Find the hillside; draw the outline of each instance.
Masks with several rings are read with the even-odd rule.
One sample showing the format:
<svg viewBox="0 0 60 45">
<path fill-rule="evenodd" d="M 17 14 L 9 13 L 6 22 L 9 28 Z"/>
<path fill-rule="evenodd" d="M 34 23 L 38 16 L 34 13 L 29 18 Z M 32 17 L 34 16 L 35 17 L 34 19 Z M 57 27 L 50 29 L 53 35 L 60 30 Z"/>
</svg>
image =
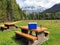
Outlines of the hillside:
<svg viewBox="0 0 60 45">
<path fill-rule="evenodd" d="M 60 4 L 57 4 L 52 7 L 48 9 L 41 13 L 40 13 L 43 19 L 47 19 L 52 20 L 52 19 L 55 20 L 60 20 Z"/>
<path fill-rule="evenodd" d="M 52 7 L 44 11 L 45 12 L 53 12 L 60 11 L 60 4 L 57 4 Z"/>
</svg>

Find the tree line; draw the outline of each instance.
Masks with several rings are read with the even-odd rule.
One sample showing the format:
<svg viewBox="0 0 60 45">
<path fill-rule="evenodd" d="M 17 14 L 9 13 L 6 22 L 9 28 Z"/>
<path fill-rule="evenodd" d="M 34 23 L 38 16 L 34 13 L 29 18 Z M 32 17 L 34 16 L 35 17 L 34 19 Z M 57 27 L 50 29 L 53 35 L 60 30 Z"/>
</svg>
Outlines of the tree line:
<svg viewBox="0 0 60 45">
<path fill-rule="evenodd" d="M 60 11 L 56 12 L 46 12 L 38 13 L 26 14 L 25 19 L 28 20 L 59 20 L 60 18 Z"/>
</svg>

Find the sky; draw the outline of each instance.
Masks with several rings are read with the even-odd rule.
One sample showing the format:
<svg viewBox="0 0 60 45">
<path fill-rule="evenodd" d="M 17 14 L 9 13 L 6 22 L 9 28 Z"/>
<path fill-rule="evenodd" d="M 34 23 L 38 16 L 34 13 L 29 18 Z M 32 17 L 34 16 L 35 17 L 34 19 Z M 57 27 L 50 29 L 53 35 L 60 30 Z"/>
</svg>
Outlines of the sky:
<svg viewBox="0 0 60 45">
<path fill-rule="evenodd" d="M 60 3 L 60 0 L 16 0 L 17 3 L 17 5 L 18 3 L 21 8 L 27 6 L 32 6 L 36 7 L 41 6 L 46 8 L 50 8 L 54 5 L 58 3 Z"/>
</svg>

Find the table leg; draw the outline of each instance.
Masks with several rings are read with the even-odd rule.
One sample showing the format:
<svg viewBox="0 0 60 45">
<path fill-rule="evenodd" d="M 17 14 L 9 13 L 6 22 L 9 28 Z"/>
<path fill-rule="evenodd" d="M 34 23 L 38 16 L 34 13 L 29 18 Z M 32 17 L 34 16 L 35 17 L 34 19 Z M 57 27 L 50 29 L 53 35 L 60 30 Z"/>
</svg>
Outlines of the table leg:
<svg viewBox="0 0 60 45">
<path fill-rule="evenodd" d="M 35 36 L 38 37 L 38 33 L 36 32 L 35 31 Z M 29 34 L 32 35 L 33 35 L 33 34 L 31 30 Z"/>
<path fill-rule="evenodd" d="M 38 39 L 38 43 L 42 44 L 42 43 L 46 41 L 47 39 L 44 34 L 44 32 L 40 32 L 42 33 L 36 33 L 36 35 Z"/>
<path fill-rule="evenodd" d="M 37 38 L 38 35 L 38 34 L 39 33 L 35 32 Z"/>
<path fill-rule="evenodd" d="M 30 31 L 30 35 L 32 35 L 32 31 Z"/>
</svg>

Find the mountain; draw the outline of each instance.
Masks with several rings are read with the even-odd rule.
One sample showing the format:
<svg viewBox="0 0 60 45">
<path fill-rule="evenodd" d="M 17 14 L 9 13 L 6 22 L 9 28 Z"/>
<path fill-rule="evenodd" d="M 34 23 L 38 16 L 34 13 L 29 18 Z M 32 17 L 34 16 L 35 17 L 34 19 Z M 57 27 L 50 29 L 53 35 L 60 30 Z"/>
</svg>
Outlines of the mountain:
<svg viewBox="0 0 60 45">
<path fill-rule="evenodd" d="M 53 12 L 60 11 L 60 3 L 58 4 L 56 4 L 52 7 L 44 11 L 45 12 Z"/>
<path fill-rule="evenodd" d="M 24 10 L 28 13 L 33 13 L 34 12 L 38 13 L 39 12 L 43 12 L 43 11 L 47 9 L 45 8 L 40 6 L 36 7 L 32 6 L 26 6 L 21 8 L 23 9 L 21 10 Z"/>
</svg>

